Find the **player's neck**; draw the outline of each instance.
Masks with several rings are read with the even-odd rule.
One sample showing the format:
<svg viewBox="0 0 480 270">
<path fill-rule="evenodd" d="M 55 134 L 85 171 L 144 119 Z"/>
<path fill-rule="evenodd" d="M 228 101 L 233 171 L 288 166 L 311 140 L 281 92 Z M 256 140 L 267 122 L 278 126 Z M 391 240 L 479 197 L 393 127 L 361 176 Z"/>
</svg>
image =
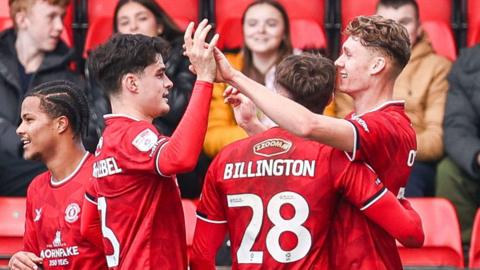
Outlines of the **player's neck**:
<svg viewBox="0 0 480 270">
<path fill-rule="evenodd" d="M 153 118 L 143 113 L 141 109 L 139 109 L 133 104 L 126 102 L 119 98 L 112 98 L 111 101 L 112 110 L 112 114 L 117 114 L 126 115 L 131 117 L 135 119 L 144 120 L 149 122 L 153 122 Z"/>
<path fill-rule="evenodd" d="M 49 159 L 46 163 L 47 168 L 48 168 L 52 175 L 53 181 L 60 181 L 64 179 L 68 176 L 72 174 L 79 165 L 86 153 L 83 145 L 79 142 L 66 146 L 64 146 L 57 150 L 53 157 Z"/>
<path fill-rule="evenodd" d="M 393 100 L 393 83 L 386 81 L 383 82 L 378 82 L 372 86 L 367 89 L 358 92 L 353 96 L 354 100 L 355 110 L 355 114 L 359 115 L 370 111 L 374 109 L 384 103 Z"/>
</svg>

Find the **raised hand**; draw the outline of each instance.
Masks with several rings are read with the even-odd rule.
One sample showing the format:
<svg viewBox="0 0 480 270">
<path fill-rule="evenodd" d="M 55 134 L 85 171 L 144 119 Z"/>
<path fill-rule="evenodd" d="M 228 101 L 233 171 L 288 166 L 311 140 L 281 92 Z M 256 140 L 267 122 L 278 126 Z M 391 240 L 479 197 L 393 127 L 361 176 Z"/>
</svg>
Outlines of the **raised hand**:
<svg viewBox="0 0 480 270">
<path fill-rule="evenodd" d="M 231 82 L 236 72 L 239 72 L 231 66 L 231 65 L 223 53 L 216 47 L 215 47 L 214 51 L 214 55 L 217 66 L 217 74 L 216 78 L 217 82 Z"/>
<path fill-rule="evenodd" d="M 184 54 L 188 57 L 191 63 L 193 71 L 197 74 L 197 79 L 203 81 L 214 82 L 216 75 L 216 63 L 213 55 L 213 51 L 220 35 L 215 34 L 210 43 L 206 43 L 206 38 L 212 27 L 205 18 L 197 27 L 194 33 L 193 32 L 194 23 L 192 22 L 189 24 L 185 32 L 184 39 L 184 46 L 185 50 Z"/>
<path fill-rule="evenodd" d="M 246 131 L 248 135 L 253 135 L 263 131 L 267 129 L 259 120 L 257 116 L 257 110 L 255 105 L 249 98 L 242 94 L 236 89 L 230 86 L 224 91 L 224 102 L 230 104 L 233 108 L 235 119 L 238 125 Z"/>
</svg>

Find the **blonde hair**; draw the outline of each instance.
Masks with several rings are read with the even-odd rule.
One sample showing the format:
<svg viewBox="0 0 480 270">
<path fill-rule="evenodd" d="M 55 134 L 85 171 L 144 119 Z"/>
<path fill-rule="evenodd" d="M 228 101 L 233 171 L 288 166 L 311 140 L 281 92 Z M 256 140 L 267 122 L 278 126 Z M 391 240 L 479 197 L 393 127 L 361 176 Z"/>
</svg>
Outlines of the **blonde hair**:
<svg viewBox="0 0 480 270">
<path fill-rule="evenodd" d="M 44 1 L 52 5 L 59 6 L 63 8 L 65 8 L 70 4 L 70 0 L 9 0 L 8 3 L 9 3 L 10 13 L 10 17 L 15 23 L 15 15 L 19 12 L 24 11 L 28 11 L 33 6 L 36 1 Z"/>
</svg>

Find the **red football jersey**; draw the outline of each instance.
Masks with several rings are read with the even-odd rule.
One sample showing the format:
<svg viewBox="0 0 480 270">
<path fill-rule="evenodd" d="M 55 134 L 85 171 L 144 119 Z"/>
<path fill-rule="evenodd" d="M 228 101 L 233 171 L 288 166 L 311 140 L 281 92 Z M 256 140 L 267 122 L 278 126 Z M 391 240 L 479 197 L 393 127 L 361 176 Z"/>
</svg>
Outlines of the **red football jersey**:
<svg viewBox="0 0 480 270">
<path fill-rule="evenodd" d="M 328 256 L 329 232 L 338 200 L 342 196 L 348 199 L 355 206 L 366 209 L 384 194 L 386 190 L 373 172 L 362 163 L 351 163 L 343 153 L 313 141 L 297 137 L 279 128 L 272 128 L 264 133 L 239 141 L 221 151 L 216 157 L 209 168 L 197 213 L 198 218 L 211 223 L 228 223 L 232 249 L 233 269 L 332 269 Z"/>
<path fill-rule="evenodd" d="M 97 147 L 93 169 L 94 187 L 96 194 L 87 194 L 88 198 L 97 202 L 100 214 L 102 231 L 108 266 L 113 269 L 187 269 L 186 240 L 183 213 L 180 196 L 175 176 L 165 176 L 159 171 L 157 160 L 162 149 L 168 142 L 169 138 L 159 134 L 153 125 L 146 121 L 140 121 L 123 115 L 106 115 L 105 119 L 106 127 Z"/>
<path fill-rule="evenodd" d="M 370 165 L 388 189 L 393 193 L 403 197 L 403 191 L 409 177 L 416 153 L 416 136 L 409 119 L 404 110 L 404 102 L 400 101 L 388 102 L 369 112 L 361 115 L 352 114 L 346 117 L 354 126 L 356 143 L 355 148 L 351 153 L 347 153 L 350 159 L 363 161 Z M 335 221 L 333 238 L 335 245 L 332 254 L 336 263 L 336 269 L 402 269 L 401 263 L 395 241 L 391 236 L 378 226 L 367 219 L 364 215 L 348 202 L 342 200 Z"/>
<path fill-rule="evenodd" d="M 69 176 L 58 182 L 52 182 L 52 174 L 48 171 L 36 177 L 29 186 L 27 196 L 26 220 L 24 240 L 24 250 L 31 252 L 43 258 L 43 269 L 107 269 L 105 258 L 103 250 L 94 246 L 80 235 L 80 224 L 81 208 L 86 186 L 92 174 L 93 155 L 86 154 L 74 172 Z"/>
</svg>

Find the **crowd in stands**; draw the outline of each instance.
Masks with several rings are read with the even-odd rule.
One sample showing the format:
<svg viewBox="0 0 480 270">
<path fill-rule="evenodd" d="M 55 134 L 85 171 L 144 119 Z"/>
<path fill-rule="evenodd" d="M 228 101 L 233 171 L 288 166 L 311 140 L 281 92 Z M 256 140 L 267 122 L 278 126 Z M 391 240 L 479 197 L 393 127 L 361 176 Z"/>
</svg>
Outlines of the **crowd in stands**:
<svg viewBox="0 0 480 270">
<path fill-rule="evenodd" d="M 375 5 L 377 14 L 395 20 L 406 28 L 410 37 L 411 59 L 396 81 L 394 88 L 394 99 L 405 100 L 405 109 L 416 133 L 417 151 L 409 181 L 404 192 L 407 197 L 443 197 L 451 201 L 455 206 L 461 227 L 463 244 L 469 245 L 475 213 L 480 206 L 480 46 L 469 40 L 469 47 L 461 48 L 457 59 L 448 58 L 436 52 L 432 35 L 423 27 L 420 7 L 415 0 L 380 0 Z M 47 169 L 42 163 L 23 159 L 23 143 L 17 135 L 16 130 L 21 120 L 20 111 L 23 98 L 33 88 L 44 82 L 61 79 L 74 82 L 85 91 L 91 104 L 91 119 L 88 133 L 84 139 L 85 148 L 93 153 L 104 125 L 103 115 L 111 112 L 110 105 L 101 87 L 90 74 L 88 59 L 78 60 L 84 48 L 66 45 L 78 43 L 64 40 L 62 33 L 72 25 L 65 25 L 64 18 L 67 8 L 73 4 L 68 0 L 10 0 L 8 8 L 12 25 L 0 31 L 0 196 L 25 196 L 30 181 L 37 175 Z M 154 124 L 162 134 L 169 135 L 173 133 L 185 111 L 192 92 L 195 76 L 189 69 L 190 62 L 183 54 L 183 25 L 178 26 L 178 20 L 171 18 L 166 10 L 154 0 L 119 0 L 112 11 L 111 34 L 140 34 L 163 37 L 170 45 L 170 58 L 166 60 L 166 73 L 173 83 L 173 88 L 169 90 L 168 102 L 171 110 L 167 115 L 154 119 Z M 226 56 L 231 64 L 249 77 L 275 92 L 274 77 L 276 65 L 285 57 L 311 47 L 294 47 L 293 31 L 303 31 L 298 27 L 293 27 L 290 21 L 289 12 L 281 3 L 289 1 L 257 0 L 265 4 L 251 4 L 243 6 L 241 21 L 243 36 L 242 46 Z M 230 86 L 223 83 L 214 85 L 213 95 L 208 121 L 208 127 L 202 154 L 194 171 L 178 175 L 178 179 L 182 197 L 195 199 L 199 197 L 204 177 L 210 161 L 226 145 L 249 136 L 237 123 L 232 108 L 224 102 L 223 92 Z M 334 101 L 326 108 L 325 114 L 342 118 L 354 110 L 352 101 L 345 94 L 336 93 Z M 274 122 L 257 109 L 257 114 L 265 125 L 274 126 Z M 334 59 L 335 48 L 312 48 L 326 51 Z M 221 36 L 225 41 L 229 36 Z"/>
</svg>

